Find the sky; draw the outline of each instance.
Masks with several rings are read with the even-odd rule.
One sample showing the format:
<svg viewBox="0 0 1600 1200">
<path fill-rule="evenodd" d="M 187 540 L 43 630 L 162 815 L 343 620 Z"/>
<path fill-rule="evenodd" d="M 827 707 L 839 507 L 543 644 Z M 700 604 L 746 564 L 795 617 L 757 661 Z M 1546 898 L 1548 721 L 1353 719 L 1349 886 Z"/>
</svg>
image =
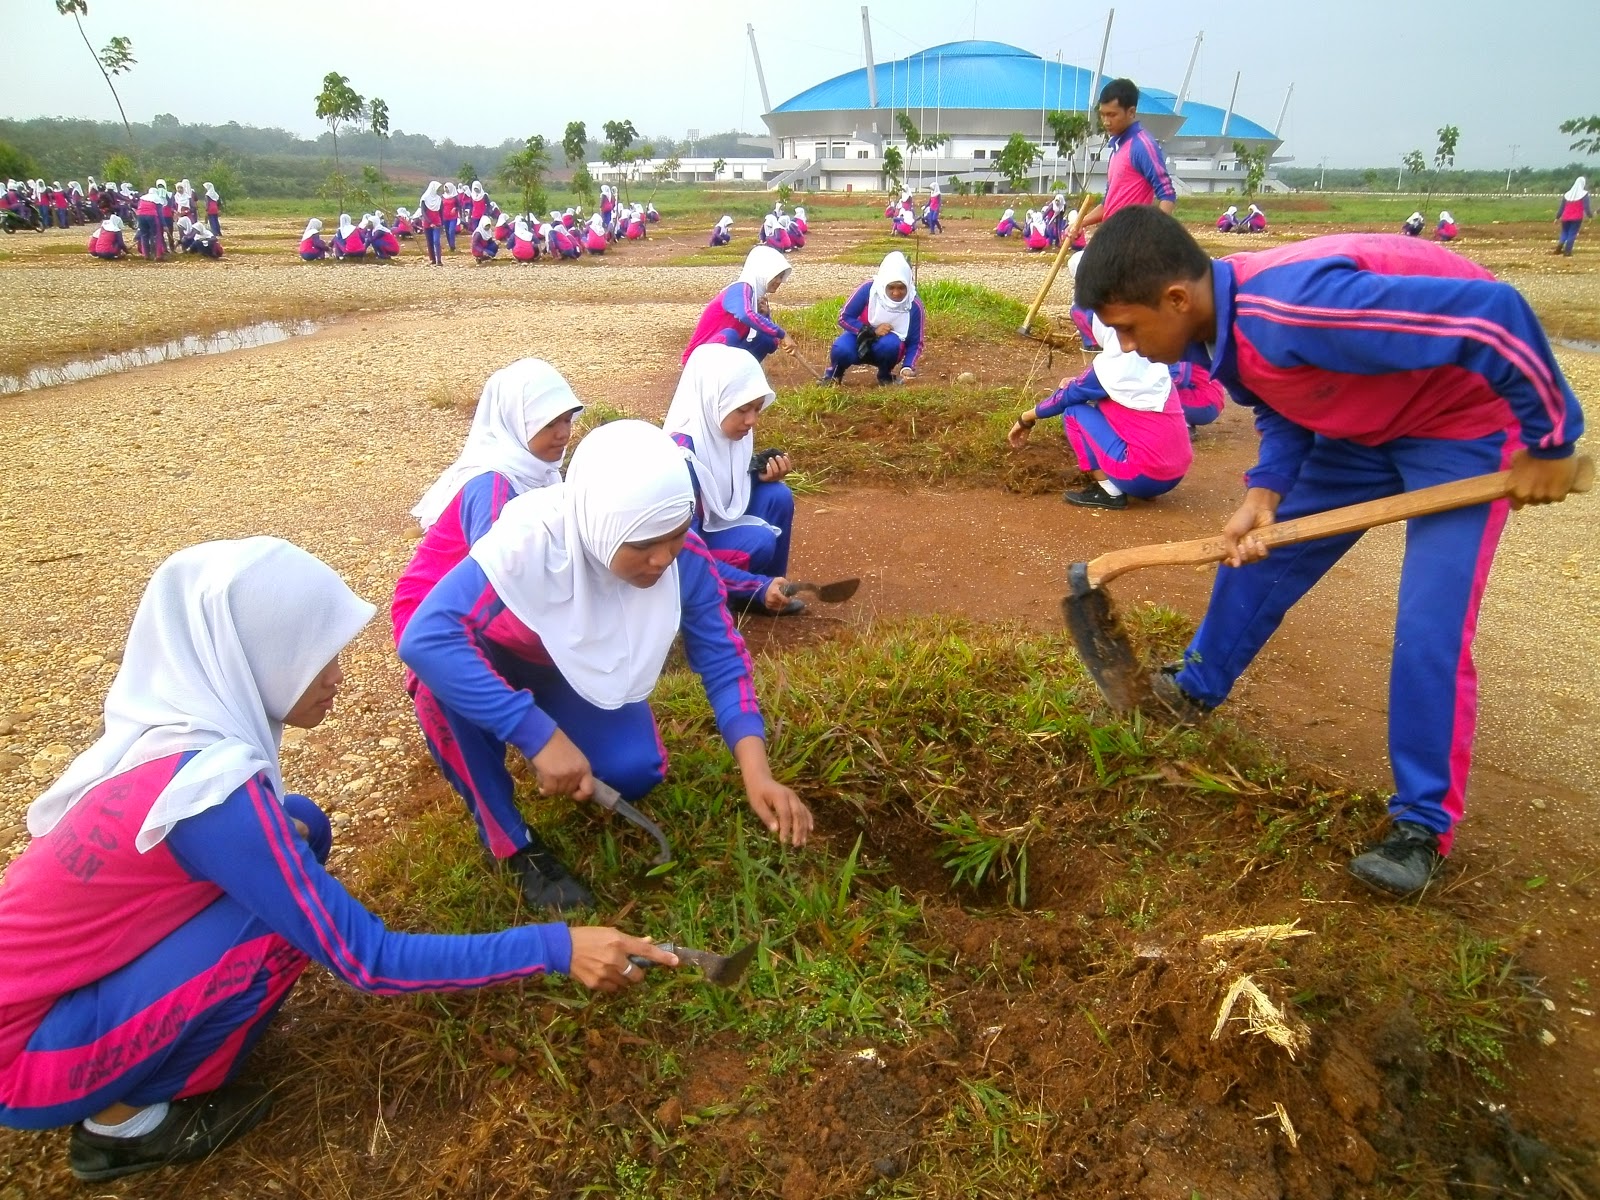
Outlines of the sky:
<svg viewBox="0 0 1600 1200">
<path fill-rule="evenodd" d="M 510 49 L 519 5 L 498 6 L 488 28 L 477 22 L 479 6 L 440 4 L 436 0 L 223 2 L 203 5 L 203 31 L 188 17 L 152 20 L 150 0 L 91 0 L 84 28 L 96 49 L 116 34 L 131 37 L 137 65 L 117 82 L 130 120 L 167 112 L 184 121 L 279 126 L 311 137 L 323 131 L 312 110 L 324 74 L 338 70 L 358 92 L 388 101 L 392 128 L 471 145 L 561 132 L 568 120 L 585 120 L 594 136 L 605 119 L 631 119 L 642 135 L 684 137 L 689 130 L 765 132 L 745 24 L 753 21 L 773 105 L 816 83 L 864 65 L 859 0 L 800 0 L 773 7 L 723 0 L 667 1 L 631 9 L 626 28 L 611 32 L 577 19 L 558 45 L 536 21 L 524 50 Z M 1442 124 L 1460 127 L 1459 167 L 1554 166 L 1574 160 L 1560 122 L 1600 111 L 1592 67 L 1600 48 L 1600 21 L 1546 2 L 1509 7 L 1503 0 L 1279 2 L 1217 6 L 1162 0 L 1117 3 L 1106 70 L 1178 92 L 1197 32 L 1205 32 L 1190 97 L 1225 108 L 1236 70 L 1242 72 L 1236 110 L 1270 129 L 1294 84 L 1281 132 L 1296 165 L 1387 166 L 1416 148 L 1431 158 Z M 1109 6 L 956 0 L 879 0 L 871 5 L 874 53 L 879 62 L 974 35 L 1094 69 Z M 50 0 L 0 0 L 6 30 L 0 75 L 0 116 L 117 118 L 115 106 L 70 18 L 57 15 Z"/>
</svg>

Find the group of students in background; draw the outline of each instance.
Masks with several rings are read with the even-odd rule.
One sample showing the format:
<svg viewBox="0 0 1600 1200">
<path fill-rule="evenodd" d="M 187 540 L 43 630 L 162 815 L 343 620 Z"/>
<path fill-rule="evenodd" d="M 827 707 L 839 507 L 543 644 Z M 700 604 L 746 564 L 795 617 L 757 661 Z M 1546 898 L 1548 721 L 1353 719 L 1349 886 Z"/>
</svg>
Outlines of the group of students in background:
<svg viewBox="0 0 1600 1200">
<path fill-rule="evenodd" d="M 221 198 L 211 181 L 204 181 L 198 193 L 188 179 L 182 179 L 170 190 L 165 179 L 158 179 L 150 189 L 142 193 L 129 182 L 100 184 L 90 175 L 87 191 L 76 180 L 63 187 L 38 181 L 7 180 L 0 202 L 0 219 L 22 226 L 63 227 L 97 221 L 86 248 L 91 257 L 107 261 L 125 258 L 135 252 L 149 261 L 158 261 L 183 252 L 213 259 L 222 257 Z M 125 235 L 131 226 L 135 244 L 130 248 Z"/>
<path fill-rule="evenodd" d="M 757 243 L 786 254 L 801 248 L 806 244 L 809 228 L 805 208 L 799 205 L 792 214 L 785 213 L 783 201 L 775 202 L 773 210 L 763 218 L 756 237 Z M 708 242 L 711 247 L 729 246 L 733 239 L 734 224 L 732 216 L 724 214 L 712 228 Z"/>
<path fill-rule="evenodd" d="M 1441 210 L 1434 232 L 1434 240 L 1441 242 L 1450 242 L 1456 240 L 1460 233 L 1459 226 L 1449 211 Z M 1425 219 L 1421 211 L 1414 211 L 1403 224 L 1400 232 L 1406 237 L 1421 237 L 1425 228 Z"/>
<path fill-rule="evenodd" d="M 1267 219 L 1262 211 L 1255 203 L 1248 205 L 1248 212 L 1241 216 L 1236 206 L 1230 205 L 1216 221 L 1216 228 L 1219 232 L 1230 233 L 1266 233 L 1268 226 Z"/>
<path fill-rule="evenodd" d="M 361 261 L 371 252 L 375 260 L 385 261 L 399 255 L 402 241 L 422 236 L 430 264 L 442 266 L 445 252 L 454 253 L 463 234 L 474 261 L 484 265 L 504 253 L 517 262 L 529 263 L 541 258 L 576 259 L 586 254 L 601 255 L 616 241 L 645 239 L 648 226 L 661 220 L 653 204 L 622 203 L 609 185 L 601 187 L 600 211 L 585 218 L 580 207 L 550 212 L 546 222 L 534 214 L 515 214 L 495 203 L 479 180 L 466 187 L 431 180 L 414 210 L 399 206 L 392 226 L 381 209 L 354 222 L 347 213 L 339 216 L 339 232 L 332 239 L 323 240 L 321 219 L 312 217 L 302 235 L 299 252 L 305 262 L 331 258 L 343 261 Z"/>
<path fill-rule="evenodd" d="M 1031 253 L 1041 253 L 1048 249 L 1058 249 L 1065 238 L 1069 243 L 1069 248 L 1074 251 L 1082 250 L 1086 244 L 1086 235 L 1080 224 L 1080 212 L 1069 205 L 1064 193 L 1058 193 L 1040 209 L 1027 211 L 1019 223 L 1013 208 L 1005 209 L 993 231 L 996 238 L 1009 239 L 1013 233 L 1019 234 L 1027 251 Z"/>
<path fill-rule="evenodd" d="M 913 190 L 903 190 L 898 200 L 891 200 L 884 210 L 884 216 L 890 223 L 892 236 L 910 237 L 915 236 L 919 220 L 929 234 L 943 233 L 943 227 L 941 222 L 942 194 L 938 182 L 930 183 L 928 196 L 918 213 Z"/>
</svg>

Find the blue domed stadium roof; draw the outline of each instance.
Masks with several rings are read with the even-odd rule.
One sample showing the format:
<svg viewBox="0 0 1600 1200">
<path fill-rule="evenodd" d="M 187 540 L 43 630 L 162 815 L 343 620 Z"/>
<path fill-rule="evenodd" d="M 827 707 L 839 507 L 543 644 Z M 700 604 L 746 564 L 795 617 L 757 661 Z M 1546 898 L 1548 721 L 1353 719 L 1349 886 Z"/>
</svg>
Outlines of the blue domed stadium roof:
<svg viewBox="0 0 1600 1200">
<path fill-rule="evenodd" d="M 1046 60 L 1024 49 L 999 42 L 966 40 L 939 45 L 901 59 L 874 65 L 879 108 L 997 109 L 1086 111 L 1091 104 L 1095 72 L 1075 65 Z M 774 107 L 774 114 L 870 109 L 866 69 L 862 67 L 813 86 Z M 1220 133 L 1225 110 L 1187 100 L 1183 113 L 1184 123 L 1177 136 L 1214 137 Z M 1171 116 L 1177 97 L 1169 91 L 1141 88 L 1140 111 Z M 1273 133 L 1235 113 L 1229 125 L 1230 137 L 1274 139 Z"/>
</svg>

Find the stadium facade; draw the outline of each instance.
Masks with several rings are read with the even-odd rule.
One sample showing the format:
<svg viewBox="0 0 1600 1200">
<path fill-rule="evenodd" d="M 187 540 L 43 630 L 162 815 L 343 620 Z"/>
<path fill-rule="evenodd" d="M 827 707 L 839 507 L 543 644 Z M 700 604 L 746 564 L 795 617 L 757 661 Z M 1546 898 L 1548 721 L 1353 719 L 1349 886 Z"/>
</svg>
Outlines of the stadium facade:
<svg viewBox="0 0 1600 1200">
<path fill-rule="evenodd" d="M 800 190 L 881 190 L 887 185 L 882 156 L 890 145 L 901 151 L 907 182 L 958 179 L 1004 187 L 994 163 L 1011 135 L 1019 132 L 1046 150 L 1035 176 L 1039 181 L 1076 179 L 1078 186 L 1100 140 L 1097 135 L 1072 163 L 1058 157 L 1044 118 L 1049 111 L 1089 112 L 1097 91 L 1095 71 L 1047 59 L 1017 47 L 993 41 L 958 41 L 834 77 L 797 94 L 764 114 L 772 155 L 763 168 L 763 180 L 772 188 L 786 183 Z M 1140 119 L 1165 149 L 1180 192 L 1241 191 L 1244 170 L 1235 152 L 1235 142 L 1252 151 L 1266 147 L 1271 164 L 1289 160 L 1275 155 L 1283 143 L 1277 133 L 1235 111 L 1205 104 L 1140 82 Z M 896 117 L 906 113 L 922 135 L 943 135 L 949 140 L 933 151 L 909 149 Z M 1269 172 L 1264 190 L 1283 190 Z M 1103 182 L 1104 156 L 1092 171 Z"/>
</svg>

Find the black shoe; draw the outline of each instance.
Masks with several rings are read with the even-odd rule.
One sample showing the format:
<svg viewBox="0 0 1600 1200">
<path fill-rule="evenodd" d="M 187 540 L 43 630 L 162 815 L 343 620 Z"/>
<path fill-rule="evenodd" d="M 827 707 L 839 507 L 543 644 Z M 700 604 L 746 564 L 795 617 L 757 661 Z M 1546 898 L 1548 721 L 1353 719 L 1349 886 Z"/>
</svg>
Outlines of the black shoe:
<svg viewBox="0 0 1600 1200">
<path fill-rule="evenodd" d="M 1176 676 L 1182 668 L 1183 663 L 1170 663 L 1159 668 L 1149 679 L 1150 692 L 1158 704 L 1169 712 L 1177 721 L 1187 724 L 1196 724 L 1213 710 L 1214 706 L 1207 704 L 1191 695 L 1178 684 Z"/>
<path fill-rule="evenodd" d="M 90 1132 L 81 1123 L 73 1127 L 69 1140 L 69 1163 L 73 1176 L 84 1181 L 103 1181 L 168 1165 L 203 1160 L 249 1131 L 263 1118 L 271 1105 L 271 1092 L 259 1084 L 231 1084 L 209 1093 L 170 1102 L 167 1116 L 152 1132 L 138 1137 L 120 1138 Z"/>
<path fill-rule="evenodd" d="M 1063 493 L 1064 503 L 1080 507 L 1119 510 L 1126 509 L 1128 502 L 1126 494 L 1112 495 L 1097 483 L 1091 483 L 1088 487 L 1076 492 L 1070 491 Z"/>
<path fill-rule="evenodd" d="M 535 834 L 528 845 L 503 861 L 503 865 L 516 876 L 526 902 L 530 908 L 551 908 L 559 912 L 580 907 L 594 907 L 595 898 L 588 888 L 568 871 Z"/>
<path fill-rule="evenodd" d="M 1349 872 L 1368 887 L 1386 894 L 1401 897 L 1413 895 L 1426 887 L 1442 861 L 1438 849 L 1439 835 L 1419 823 L 1396 820 L 1386 837 L 1349 862 Z"/>
</svg>

